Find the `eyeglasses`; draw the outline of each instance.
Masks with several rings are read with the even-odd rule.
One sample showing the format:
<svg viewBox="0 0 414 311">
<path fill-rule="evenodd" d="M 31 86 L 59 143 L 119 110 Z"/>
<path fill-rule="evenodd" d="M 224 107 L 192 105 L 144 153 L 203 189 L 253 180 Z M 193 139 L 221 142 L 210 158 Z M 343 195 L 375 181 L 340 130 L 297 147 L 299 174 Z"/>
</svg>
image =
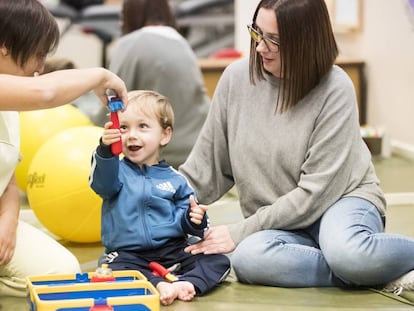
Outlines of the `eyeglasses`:
<svg viewBox="0 0 414 311">
<path fill-rule="evenodd" d="M 251 37 L 258 45 L 262 40 L 270 52 L 279 52 L 280 43 L 277 41 L 266 36 L 262 34 L 253 27 L 253 25 L 247 25 L 248 30 Z"/>
</svg>

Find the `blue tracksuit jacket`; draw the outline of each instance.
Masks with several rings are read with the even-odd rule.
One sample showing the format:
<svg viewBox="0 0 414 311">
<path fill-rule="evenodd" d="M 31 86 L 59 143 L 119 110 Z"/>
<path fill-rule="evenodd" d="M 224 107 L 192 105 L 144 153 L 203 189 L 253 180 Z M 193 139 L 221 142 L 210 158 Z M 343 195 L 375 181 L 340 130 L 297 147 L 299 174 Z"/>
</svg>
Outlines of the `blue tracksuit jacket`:
<svg viewBox="0 0 414 311">
<path fill-rule="evenodd" d="M 189 197 L 195 193 L 188 183 L 185 177 L 162 161 L 157 165 L 140 167 L 125 158 L 120 160 L 118 156 L 105 157 L 100 155 L 98 146 L 98 152 L 93 152 L 91 173 L 89 177 L 89 183 L 91 187 L 103 200 L 102 208 L 101 233 L 102 242 L 108 252 L 119 250 L 132 250 L 137 251 L 155 249 L 163 245 L 171 239 L 185 238 L 189 235 L 194 235 L 202 238 L 204 231 L 208 225 L 207 214 L 200 225 L 191 224 L 188 214 L 189 210 Z"/>
</svg>

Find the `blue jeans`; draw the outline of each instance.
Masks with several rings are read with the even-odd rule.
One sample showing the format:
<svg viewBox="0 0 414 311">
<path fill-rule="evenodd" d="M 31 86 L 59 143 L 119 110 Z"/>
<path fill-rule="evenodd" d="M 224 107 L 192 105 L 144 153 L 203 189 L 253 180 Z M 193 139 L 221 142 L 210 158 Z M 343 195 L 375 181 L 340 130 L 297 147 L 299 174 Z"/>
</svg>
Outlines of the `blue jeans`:
<svg viewBox="0 0 414 311">
<path fill-rule="evenodd" d="M 366 200 L 354 197 L 348 197 L 340 200 L 330 207 L 317 222 L 302 230 L 266 230 L 255 233 L 243 240 L 237 247 L 231 257 L 232 264 L 239 281 L 244 283 L 283 287 L 360 287 L 381 286 L 411 270 L 414 269 L 414 240 L 400 235 L 384 233 L 384 227 L 383 220 L 375 206 Z"/>
</svg>

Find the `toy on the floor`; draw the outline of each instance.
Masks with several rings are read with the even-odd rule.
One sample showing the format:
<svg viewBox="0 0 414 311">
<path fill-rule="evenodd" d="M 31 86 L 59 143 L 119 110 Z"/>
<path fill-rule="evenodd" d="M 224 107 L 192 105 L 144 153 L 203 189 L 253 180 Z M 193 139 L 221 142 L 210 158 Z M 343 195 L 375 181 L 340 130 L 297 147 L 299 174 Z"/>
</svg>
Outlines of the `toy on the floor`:
<svg viewBox="0 0 414 311">
<path fill-rule="evenodd" d="M 108 102 L 108 107 L 110 111 L 110 119 L 112 123 L 111 129 L 119 129 L 120 127 L 118 115 L 118 111 L 124 109 L 123 103 L 120 99 L 116 97 L 111 97 L 109 104 Z M 119 155 L 122 151 L 122 140 L 120 140 L 110 145 L 111 146 L 111 150 L 114 155 Z"/>
<path fill-rule="evenodd" d="M 154 275 L 163 277 L 163 278 L 169 282 L 173 282 L 178 281 L 178 277 L 173 274 L 172 273 L 171 271 L 160 264 L 156 262 L 151 262 L 150 261 L 149 266 L 151 270 Z"/>
<path fill-rule="evenodd" d="M 40 276 L 31 276 L 27 278 L 28 294 L 28 298 L 32 311 L 159 311 L 160 307 L 159 294 L 155 287 L 147 280 L 143 274 L 136 270 L 113 271 L 106 266 L 102 266 L 94 272 L 79 274 L 72 274 Z"/>
<path fill-rule="evenodd" d="M 109 268 L 108 264 L 102 264 L 102 266 L 97 268 L 95 274 L 92 276 L 91 281 L 92 282 L 101 282 L 114 281 L 116 280 L 114 276 L 111 268 Z"/>
<path fill-rule="evenodd" d="M 29 204 L 42 225 L 54 234 L 68 241 L 86 243 L 100 241 L 101 211 L 102 199 L 89 187 L 88 180 L 90 168 L 91 155 L 98 144 L 104 128 L 93 126 L 82 126 L 68 129 L 60 132 L 45 142 L 36 153 L 29 168 L 29 182 L 27 188 L 27 195 Z"/>
<path fill-rule="evenodd" d="M 20 147 L 23 158 L 16 169 L 16 177 L 19 188 L 24 192 L 26 191 L 28 172 L 31 162 L 37 151 L 47 140 L 59 132 L 76 126 L 85 126 L 92 125 L 92 123 L 88 117 L 81 111 L 71 104 L 69 104 L 62 106 L 48 109 L 29 111 L 23 111 L 19 113 L 20 125 L 21 146 Z"/>
</svg>

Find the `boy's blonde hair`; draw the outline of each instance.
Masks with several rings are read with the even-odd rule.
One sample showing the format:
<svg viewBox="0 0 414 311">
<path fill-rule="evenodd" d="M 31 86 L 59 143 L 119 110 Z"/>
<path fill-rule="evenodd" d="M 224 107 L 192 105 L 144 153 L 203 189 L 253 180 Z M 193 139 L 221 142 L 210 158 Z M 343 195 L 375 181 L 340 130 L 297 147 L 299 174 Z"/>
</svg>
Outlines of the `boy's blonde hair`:
<svg viewBox="0 0 414 311">
<path fill-rule="evenodd" d="M 154 91 L 146 90 L 137 90 L 128 92 L 128 107 L 134 106 L 139 109 L 145 114 L 149 116 L 154 116 L 158 119 L 159 123 L 163 129 L 170 127 L 173 129 L 174 121 L 174 113 L 171 105 L 168 98 Z"/>
</svg>

